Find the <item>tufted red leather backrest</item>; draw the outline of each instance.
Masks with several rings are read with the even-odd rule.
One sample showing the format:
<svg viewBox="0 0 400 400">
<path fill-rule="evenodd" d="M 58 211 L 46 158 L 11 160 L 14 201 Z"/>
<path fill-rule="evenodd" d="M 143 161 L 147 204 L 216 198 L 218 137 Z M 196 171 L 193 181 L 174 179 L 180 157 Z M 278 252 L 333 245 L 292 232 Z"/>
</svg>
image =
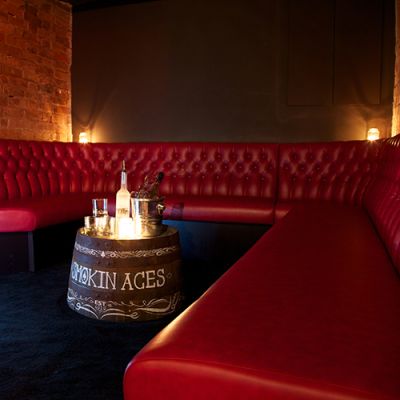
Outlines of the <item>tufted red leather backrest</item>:
<svg viewBox="0 0 400 400">
<path fill-rule="evenodd" d="M 400 135 L 385 140 L 383 147 L 382 158 L 382 164 L 378 170 L 374 180 L 368 189 L 365 196 L 365 206 L 379 233 L 384 242 L 389 253 L 395 265 L 400 273 Z"/>
<path fill-rule="evenodd" d="M 336 201 L 344 204 L 361 205 L 363 196 L 368 185 L 377 168 L 381 144 L 376 142 L 360 141 L 348 141 L 346 142 L 312 143 L 284 144 L 280 145 L 278 188 L 278 201 L 307 200 L 325 200 Z"/>
<path fill-rule="evenodd" d="M 138 188 L 146 174 L 152 171 L 162 171 L 166 174 L 160 190 L 164 195 L 177 194 L 216 196 L 246 196 L 273 199 L 276 193 L 277 159 L 278 145 L 270 144 L 186 143 L 95 143 L 83 145 L 76 143 L 0 140 L 0 199 L 14 199 L 54 194 L 89 192 L 102 192 L 115 193 L 119 186 L 122 160 L 126 161 L 129 189 L 134 190 Z"/>
<path fill-rule="evenodd" d="M 160 191 L 166 194 L 180 194 L 218 196 L 243 196 L 273 199 L 276 191 L 277 161 L 277 152 L 278 146 L 273 144 L 238 144 L 216 143 L 175 143 L 162 146 L 154 156 L 160 163 L 162 171 L 166 174 Z"/>
<path fill-rule="evenodd" d="M 19 141 L 7 140 L 0 140 L 0 199 L 14 199 L 30 197 L 36 197 L 51 194 L 60 194 L 70 192 L 71 188 L 77 185 L 76 181 L 77 169 L 74 158 L 73 144 L 69 144 L 52 142 Z"/>
</svg>

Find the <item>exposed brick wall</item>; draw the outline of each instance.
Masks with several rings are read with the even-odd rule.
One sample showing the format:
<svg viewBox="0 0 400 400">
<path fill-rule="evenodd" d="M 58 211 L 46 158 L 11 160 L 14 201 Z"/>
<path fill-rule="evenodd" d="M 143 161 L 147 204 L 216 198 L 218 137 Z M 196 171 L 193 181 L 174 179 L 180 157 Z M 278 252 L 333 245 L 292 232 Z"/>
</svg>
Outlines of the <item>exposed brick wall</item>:
<svg viewBox="0 0 400 400">
<path fill-rule="evenodd" d="M 71 60 L 72 14 L 70 5 L 57 0 L 0 0 L 0 138 L 71 141 L 71 78 L 70 74 Z"/>
<path fill-rule="evenodd" d="M 400 132 L 400 0 L 396 0 L 396 46 L 395 51 L 396 55 L 395 68 L 394 86 L 393 99 L 393 106 L 392 129 L 392 136 Z"/>
</svg>

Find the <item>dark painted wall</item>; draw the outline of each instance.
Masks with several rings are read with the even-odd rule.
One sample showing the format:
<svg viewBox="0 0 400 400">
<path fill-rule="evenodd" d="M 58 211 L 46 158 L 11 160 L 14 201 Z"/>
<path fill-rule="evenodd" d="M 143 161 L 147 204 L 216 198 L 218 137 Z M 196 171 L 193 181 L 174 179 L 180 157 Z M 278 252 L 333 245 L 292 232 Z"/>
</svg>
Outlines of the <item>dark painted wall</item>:
<svg viewBox="0 0 400 400">
<path fill-rule="evenodd" d="M 393 84 L 394 44 L 394 0 L 224 0 L 216 1 L 160 0 L 78 12 L 73 14 L 73 61 L 72 76 L 73 98 L 73 128 L 75 139 L 80 130 L 91 130 L 93 141 L 293 141 L 363 139 L 368 128 L 376 125 L 387 136 L 390 132 Z"/>
</svg>

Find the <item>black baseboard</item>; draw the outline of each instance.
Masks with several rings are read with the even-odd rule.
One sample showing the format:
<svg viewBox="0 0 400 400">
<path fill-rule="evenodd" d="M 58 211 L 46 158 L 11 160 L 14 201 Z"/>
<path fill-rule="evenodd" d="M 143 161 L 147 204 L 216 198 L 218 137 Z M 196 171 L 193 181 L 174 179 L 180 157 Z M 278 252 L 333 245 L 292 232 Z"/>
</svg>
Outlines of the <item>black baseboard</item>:
<svg viewBox="0 0 400 400">
<path fill-rule="evenodd" d="M 0 233 L 0 273 L 9 273 L 27 271 L 33 272 L 39 268 L 44 268 L 62 262 L 70 261 L 72 258 L 73 247 L 77 229 L 82 225 L 82 221 L 75 221 L 39 229 L 33 232 L 6 232 Z"/>
<path fill-rule="evenodd" d="M 33 238 L 32 232 L 8 232 L 6 233 L 0 233 L 0 273 L 9 273 L 33 270 L 34 268 L 34 261 Z"/>
<path fill-rule="evenodd" d="M 37 230 L 33 232 L 34 260 L 35 269 L 49 267 L 57 263 L 70 262 L 72 257 L 76 233 L 79 228 L 83 226 L 83 220 L 70 222 L 56 225 Z"/>
<path fill-rule="evenodd" d="M 263 225 L 178 221 L 167 220 L 163 222 L 179 229 L 186 287 L 191 288 L 190 298 L 197 297 L 228 269 L 268 230 L 268 225 Z M 50 267 L 57 263 L 71 262 L 75 238 L 77 229 L 82 226 L 82 220 L 51 226 L 31 232 L 0 233 L 0 273 L 10 273 L 24 271 L 30 271 Z"/>
<path fill-rule="evenodd" d="M 253 244 L 269 229 L 268 225 L 241 224 L 233 223 L 220 223 L 166 220 L 165 224 L 175 227 L 179 230 L 183 263 L 183 272 L 185 292 L 190 302 L 197 298 L 225 272 L 243 255 L 248 251 Z"/>
</svg>

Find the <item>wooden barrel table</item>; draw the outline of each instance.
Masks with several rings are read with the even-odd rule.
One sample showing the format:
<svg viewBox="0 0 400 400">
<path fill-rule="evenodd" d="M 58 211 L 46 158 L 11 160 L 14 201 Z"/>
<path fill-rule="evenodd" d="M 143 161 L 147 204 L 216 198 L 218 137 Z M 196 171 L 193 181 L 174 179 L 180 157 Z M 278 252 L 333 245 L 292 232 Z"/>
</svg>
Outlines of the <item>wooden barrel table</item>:
<svg viewBox="0 0 400 400">
<path fill-rule="evenodd" d="M 70 272 L 67 302 L 70 308 L 83 315 L 96 319 L 114 321 L 142 321 L 158 319 L 175 312 L 181 305 L 183 300 L 181 264 L 179 234 L 175 228 L 168 227 L 162 235 L 156 237 L 130 240 L 120 240 L 88 235 L 83 227 L 78 231 L 76 238 Z"/>
</svg>

